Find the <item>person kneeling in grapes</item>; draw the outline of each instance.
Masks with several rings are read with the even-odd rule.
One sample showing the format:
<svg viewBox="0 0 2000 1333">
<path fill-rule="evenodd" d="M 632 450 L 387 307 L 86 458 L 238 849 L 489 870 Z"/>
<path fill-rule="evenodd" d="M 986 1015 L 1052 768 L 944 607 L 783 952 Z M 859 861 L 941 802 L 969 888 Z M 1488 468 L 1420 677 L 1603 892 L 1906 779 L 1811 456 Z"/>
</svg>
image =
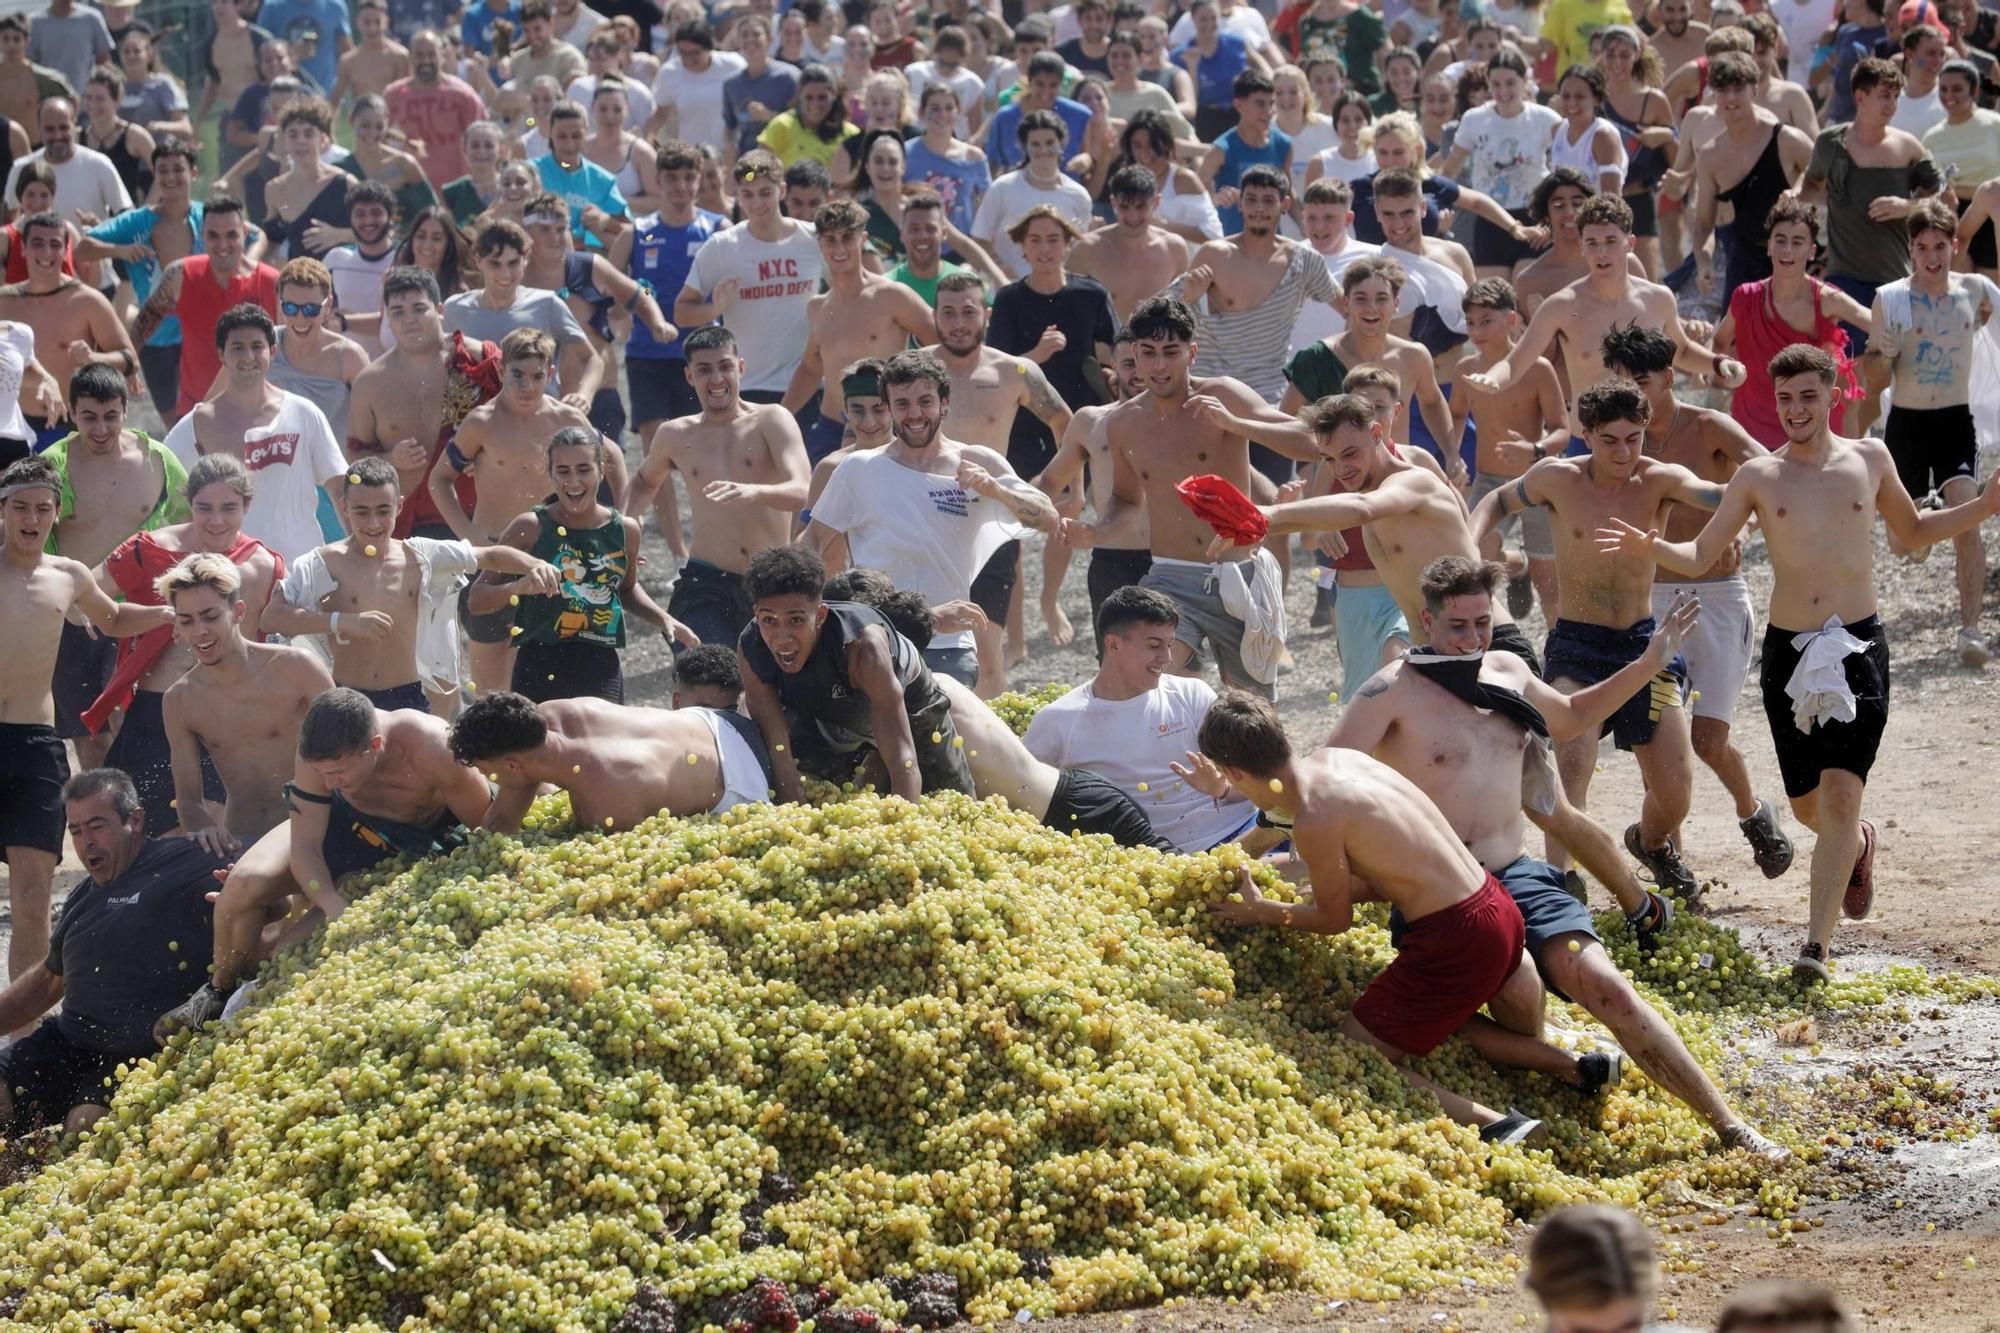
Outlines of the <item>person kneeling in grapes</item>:
<svg viewBox="0 0 2000 1333">
<path fill-rule="evenodd" d="M 1411 1085 L 1434 1094 L 1453 1121 L 1475 1127 L 1486 1142 L 1518 1144 L 1543 1138 L 1543 1123 L 1514 1110 L 1504 1114 L 1438 1086 L 1406 1066 L 1458 1032 L 1493 1063 L 1605 1081 L 1605 1056 L 1577 1057 L 1478 1013 L 1486 1005 L 1496 1016 L 1532 1014 L 1538 1027 L 1544 992 L 1526 952 L 1523 916 L 1499 881 L 1480 864 L 1430 798 L 1394 769 L 1354 750 L 1328 748 L 1295 755 L 1272 702 L 1233 690 L 1211 705 L 1197 734 L 1200 749 L 1180 776 L 1214 796 L 1231 787 L 1268 814 L 1291 824 L 1294 846 L 1311 879 L 1312 897 L 1296 904 L 1264 899 L 1244 866 L 1237 896 L 1214 906 L 1218 916 L 1243 925 L 1277 925 L 1337 936 L 1352 927 L 1356 901 L 1385 901 L 1392 904 L 1391 931 L 1399 952 L 1362 994 L 1340 1032 L 1390 1058 Z"/>
<path fill-rule="evenodd" d="M 1772 1161 L 1789 1156 L 1735 1114 L 1673 1028 L 1640 996 L 1601 944 L 1591 913 L 1565 889 L 1562 872 L 1524 853 L 1524 808 L 1553 809 L 1554 785 L 1535 782 L 1535 771 L 1553 741 L 1595 733 L 1598 727 L 1673 657 L 1698 616 L 1698 603 L 1684 596 L 1663 620 L 1644 653 L 1599 683 L 1567 695 L 1540 681 L 1521 657 L 1492 646 L 1492 603 L 1506 573 L 1500 564 L 1450 556 L 1433 561 L 1422 573 L 1421 646 L 1369 678 L 1342 712 L 1327 743 L 1369 754 L 1411 781 L 1437 805 L 1454 833 L 1509 893 L 1524 919 L 1528 951 L 1548 989 L 1574 1001 L 1604 1024 L 1650 1078 L 1708 1119 L 1726 1147 L 1744 1147 Z M 1501 1021 L 1540 1035 L 1540 1005 Z"/>
<path fill-rule="evenodd" d="M 499 789 L 485 823 L 499 833 L 516 833 L 543 783 L 568 791 L 573 818 L 580 828 L 624 831 L 661 812 L 676 817 L 723 812 L 737 805 L 766 801 L 770 792 L 769 762 L 754 726 L 739 714 L 694 706 L 669 710 L 613 704 L 593 697 L 535 702 L 520 694 L 500 692 L 478 698 L 452 725 L 449 742 L 457 761 L 487 774 Z"/>
<path fill-rule="evenodd" d="M 752 558 L 745 576 L 754 614 L 737 645 L 747 707 L 771 751 L 777 795 L 783 802 L 803 799 L 801 771 L 835 783 L 846 780 L 872 754 L 881 758 L 892 794 L 914 801 L 927 791 L 949 790 L 972 794 L 975 786 L 951 719 L 949 704 L 918 649 L 876 610 L 858 603 L 823 600 L 826 571 L 819 557 L 799 546 L 766 549 Z"/>
</svg>

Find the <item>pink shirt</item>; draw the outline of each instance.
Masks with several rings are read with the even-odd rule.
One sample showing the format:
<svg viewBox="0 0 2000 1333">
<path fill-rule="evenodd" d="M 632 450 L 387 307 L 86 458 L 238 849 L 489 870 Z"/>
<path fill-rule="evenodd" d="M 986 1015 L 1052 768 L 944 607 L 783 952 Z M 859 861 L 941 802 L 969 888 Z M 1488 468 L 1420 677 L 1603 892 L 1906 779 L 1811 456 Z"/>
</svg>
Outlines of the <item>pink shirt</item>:
<svg viewBox="0 0 2000 1333">
<path fill-rule="evenodd" d="M 426 174 L 435 188 L 466 174 L 467 169 L 461 147 L 462 134 L 469 125 L 487 115 L 478 93 L 456 76 L 441 75 L 437 85 L 421 86 L 412 76 L 392 83 L 384 92 L 390 123 L 410 138 L 422 140 L 426 151 L 421 159 Z"/>
</svg>

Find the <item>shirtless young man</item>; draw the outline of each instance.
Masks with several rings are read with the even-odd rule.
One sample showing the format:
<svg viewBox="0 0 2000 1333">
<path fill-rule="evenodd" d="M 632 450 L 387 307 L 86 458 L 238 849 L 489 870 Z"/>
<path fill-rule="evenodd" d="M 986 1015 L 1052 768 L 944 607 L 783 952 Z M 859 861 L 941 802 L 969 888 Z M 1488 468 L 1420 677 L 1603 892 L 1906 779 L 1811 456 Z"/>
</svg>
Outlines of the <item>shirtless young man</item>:
<svg viewBox="0 0 2000 1333">
<path fill-rule="evenodd" d="M 738 805 L 768 801 L 770 793 L 760 738 L 745 718 L 740 728 L 717 710 L 692 706 L 670 710 L 622 705 L 591 697 L 535 702 L 512 692 L 495 692 L 474 701 L 451 726 L 450 744 L 457 761 L 491 777 L 498 790 L 484 825 L 500 833 L 515 833 L 544 783 L 569 793 L 572 817 L 579 830 L 624 831 L 660 814 L 677 818 L 722 813 Z"/>
<path fill-rule="evenodd" d="M 1475 1128 L 1487 1142 L 1524 1143 L 1541 1137 L 1542 1124 L 1515 1111 L 1504 1115 L 1438 1086 L 1406 1066 L 1457 1033 L 1493 1063 L 1538 1070 L 1593 1092 L 1615 1082 L 1621 1064 L 1606 1054 L 1571 1056 L 1530 1033 L 1539 1032 L 1545 993 L 1527 952 L 1524 919 L 1503 885 L 1476 859 L 1432 800 L 1396 770 L 1350 748 L 1294 753 L 1272 703 L 1239 692 L 1225 694 L 1210 707 L 1199 730 L 1200 753 L 1182 775 L 1216 796 L 1232 790 L 1266 812 L 1291 821 L 1293 844 L 1310 877 L 1311 895 L 1294 904 L 1264 899 L 1246 866 L 1239 871 L 1238 894 L 1213 906 L 1218 917 L 1238 924 L 1282 926 L 1335 936 L 1350 929 L 1355 902 L 1387 901 L 1401 921 L 1396 958 L 1365 989 L 1340 1033 L 1390 1060 L 1414 1087 L 1433 1093 L 1450 1119 Z"/>
<path fill-rule="evenodd" d="M 668 611 L 706 643 L 732 644 L 752 618 L 743 576 L 754 553 L 789 541 L 792 517 L 806 503 L 809 468 L 795 417 L 783 405 L 745 403 L 740 392 L 743 361 L 734 334 L 723 325 L 708 325 L 689 333 L 684 343 L 688 381 L 701 403 L 700 414 L 666 420 L 655 432 L 644 462 L 633 476 L 621 507 L 627 515 L 641 516 L 676 469 L 687 479 L 693 535 L 690 553 L 671 591 Z"/>
<path fill-rule="evenodd" d="M 1114 403 L 1081 407 L 1073 415 L 1056 455 L 1034 483 L 1053 497 L 1088 476 L 1089 500 L 1098 520 L 1085 524 L 1079 515 L 1065 515 L 1055 540 L 1071 550 L 1088 548 L 1087 585 L 1093 626 L 1104 599 L 1120 587 L 1139 584 L 1150 569 L 1152 560 L 1144 505 L 1125 506 L 1115 524 L 1108 521 L 1115 468 L 1111 455 L 1107 427 L 1109 416 L 1119 404 L 1146 391 L 1137 367 L 1134 336 L 1124 327 L 1116 334 L 1113 362 Z M 1045 619 L 1056 591 L 1045 582 L 1042 595 Z"/>
<path fill-rule="evenodd" d="M 1633 324 L 1662 329 L 1678 346 L 1676 365 L 1692 373 L 1709 375 L 1719 387 L 1732 389 L 1741 384 L 1745 373 L 1740 363 L 1692 343 L 1680 321 L 1674 295 L 1666 287 L 1631 276 L 1627 262 L 1632 246 L 1632 213 L 1624 199 L 1600 194 L 1587 200 L 1578 211 L 1578 228 L 1589 273 L 1543 302 L 1507 359 L 1491 369 L 1467 377 L 1478 391 L 1499 390 L 1527 372 L 1545 352 L 1554 353 L 1560 342 L 1561 363 L 1570 386 L 1578 393 L 1605 378 L 1600 349 L 1603 336 L 1616 326 Z"/>
<path fill-rule="evenodd" d="M 255 841 L 287 818 L 282 789 L 290 769 L 299 728 L 310 702 L 335 684 L 317 655 L 303 647 L 258 642 L 244 632 L 251 610 L 244 597 L 243 566 L 221 552 L 205 551 L 190 555 L 156 578 L 155 593 L 174 612 L 175 659 L 187 669 L 164 692 L 161 708 L 171 759 L 175 810 L 183 833 L 218 855 L 229 854 Z M 205 794 L 204 755 L 211 759 L 226 795 L 219 822 L 210 810 Z"/>
<path fill-rule="evenodd" d="M 561 429 L 589 426 L 585 412 L 570 402 L 549 396 L 546 391 L 556 367 L 555 339 L 538 329 L 516 328 L 501 341 L 502 387 L 497 398 L 470 411 L 444 449 L 442 461 L 431 469 L 427 484 L 431 501 L 456 537 L 479 546 L 495 544 L 509 524 L 548 497 L 547 444 Z M 496 689 L 512 679 L 514 652 L 512 644 L 513 613 L 506 605 L 488 615 L 473 614 L 461 592 L 459 618 L 470 644 L 472 680 Z M 455 483 L 466 472 L 474 477 L 477 505 L 469 517 L 460 502 Z M 623 493 L 625 480 L 621 475 L 613 481 L 613 496 Z M 609 450 L 606 457 L 622 458 L 622 450 Z"/>
<path fill-rule="evenodd" d="M 1915 499 L 1937 496 L 1945 505 L 1960 504 L 1976 493 L 1978 441 L 1970 407 L 1975 341 L 2000 302 L 2000 289 L 1982 275 L 1950 271 L 1957 247 L 1954 211 L 1940 199 L 1919 201 L 1908 218 L 1912 276 L 1881 286 L 1874 297 L 1870 318 L 1877 333 L 1869 345 L 1892 366 L 1894 397 L 1882 435 L 1903 486 Z M 1976 526 L 1953 540 L 1960 627 L 1957 640 L 1959 660 L 1968 667 L 1982 668 L 1993 655 L 1979 630 L 1987 571 L 1983 540 Z M 1921 561 L 1929 551 L 1926 547 L 1908 553 Z M 1905 553 L 1892 535 L 1891 550 Z"/>
<path fill-rule="evenodd" d="M 1739 53 L 1725 53 L 1710 62 L 1710 77 L 1720 131 L 1695 152 L 1693 217 L 1690 244 L 1696 258 L 1697 282 L 1704 291 L 1714 288 L 1713 262 L 1709 250 L 1719 204 L 1728 203 L 1734 210 L 1720 302 L 1725 311 L 1735 287 L 1771 276 L 1767 219 L 1771 206 L 1800 182 L 1813 153 L 1813 138 L 1756 104 L 1755 93 L 1759 74 L 1754 60 Z"/>
<path fill-rule="evenodd" d="M 67 230 L 57 213 L 32 214 L 17 223 L 29 273 L 25 281 L 0 286 L 0 318 L 24 323 L 34 331 L 38 358 L 59 384 L 67 384 L 74 373 L 89 364 L 108 364 L 123 378 L 137 374 L 138 363 L 132 340 L 105 296 L 76 277 L 63 274 L 62 265 L 70 244 Z M 58 422 L 29 419 L 40 449 L 67 432 Z"/>
<path fill-rule="evenodd" d="M 937 329 L 930 309 L 921 296 L 904 285 L 863 268 L 868 217 L 865 209 L 850 200 L 836 200 L 819 208 L 813 224 L 829 290 L 809 298 L 806 349 L 781 403 L 787 413 L 801 412 L 816 393 L 820 394 L 817 414 L 804 440 L 807 459 L 814 464 L 841 446 L 845 428 L 838 370 L 866 357 L 889 358 L 912 342 L 923 346 L 937 341 Z"/>
<path fill-rule="evenodd" d="M 1571 691 L 1600 681 L 1645 652 L 1656 625 L 1651 614 L 1654 561 L 1643 558 L 1607 559 L 1596 547 L 1594 532 L 1613 518 L 1636 520 L 1643 529 L 1660 525 L 1670 501 L 1709 510 L 1719 500 L 1721 488 L 1680 467 L 1647 457 L 1643 447 L 1652 409 L 1646 396 L 1631 381 L 1610 377 L 1579 393 L 1576 408 L 1590 451 L 1585 457 L 1544 459 L 1511 485 L 1486 497 L 1472 515 L 1475 534 L 1483 538 L 1507 515 L 1532 504 L 1550 507 L 1564 617 L 1552 625 L 1544 647 L 1546 675 L 1556 687 Z M 1645 787 L 1639 822 L 1626 828 L 1626 850 L 1646 865 L 1662 888 L 1690 901 L 1699 895 L 1699 883 L 1682 858 L 1675 838 L 1690 806 L 1693 760 L 1686 709 L 1687 664 L 1678 656 L 1609 718 L 1604 728 L 1637 760 Z M 1557 748 L 1565 794 L 1583 810 L 1597 757 L 1599 736 L 1576 737 Z"/>
<path fill-rule="evenodd" d="M 1490 648 L 1491 608 L 1502 571 L 1499 565 L 1446 556 L 1423 571 L 1423 647 L 1377 675 L 1341 712 L 1327 744 L 1366 752 L 1416 784 L 1437 806 L 1459 838 L 1508 891 L 1525 920 L 1528 951 L 1549 990 L 1572 999 L 1604 1024 L 1625 1052 L 1662 1087 L 1690 1105 L 1714 1126 L 1725 1148 L 1744 1147 L 1774 1162 L 1789 1156 L 1736 1116 L 1672 1027 L 1640 997 L 1601 944 L 1588 910 L 1565 890 L 1562 873 L 1526 855 L 1523 844 L 1524 768 L 1527 747 L 1547 744 L 1538 731 L 1556 739 L 1593 732 L 1628 695 L 1674 656 L 1697 611 L 1685 595 L 1653 636 L 1646 653 L 1603 682 L 1567 696 L 1545 684 L 1516 655 Z"/>
<path fill-rule="evenodd" d="M 1555 370 L 1546 358 L 1539 358 L 1526 374 L 1499 391 L 1481 391 L 1477 380 L 1463 379 L 1453 402 L 1453 438 L 1459 438 L 1468 416 L 1474 423 L 1476 476 L 1466 498 L 1473 507 L 1542 459 L 1562 455 L 1569 440 L 1567 405 Z M 1515 290 L 1503 279 L 1483 279 L 1469 289 L 1463 303 L 1469 337 L 1467 354 L 1460 361 L 1460 372 L 1488 370 L 1508 357 L 1522 328 Z M 1549 513 L 1544 507 L 1530 507 L 1508 522 L 1517 526 L 1528 577 L 1549 624 L 1559 618 L 1559 590 Z M 1502 529 L 1495 529 L 1480 546 L 1486 559 L 1500 558 Z M 1528 612 L 1525 597 L 1517 601 L 1510 581 L 1509 611 L 1518 616 Z"/>
<path fill-rule="evenodd" d="M 339 486 L 338 508 L 347 535 L 298 558 L 284 576 L 279 595 L 265 611 L 265 626 L 288 637 L 321 636 L 331 660 L 333 680 L 360 693 L 381 710 L 441 711 L 432 701 L 448 706 L 463 679 L 458 652 L 458 592 L 460 583 L 485 569 L 520 576 L 538 591 L 553 591 L 561 579 L 555 568 L 509 546 L 393 535 L 401 503 L 400 476 L 384 458 L 355 459 Z"/>
<path fill-rule="evenodd" d="M 1549 250 L 1534 258 L 1516 263 L 1512 279 L 1523 318 L 1531 320 L 1544 300 L 1588 274 L 1590 268 L 1584 256 L 1577 221 L 1583 202 L 1598 193 L 1583 174 L 1572 167 L 1558 166 L 1539 184 L 1529 206 L 1529 219 L 1547 228 L 1552 240 Z M 1626 271 L 1635 279 L 1644 280 L 1644 268 L 1637 256 L 1627 253 Z M 1565 383 L 1565 401 L 1570 397 Z"/>
<path fill-rule="evenodd" d="M 1890 682 L 1887 638 L 1876 610 L 1872 522 L 1878 512 L 1895 540 L 1910 549 L 1947 540 L 2000 513 L 2000 472 L 1968 499 L 1947 509 L 1920 512 L 1897 475 L 1895 460 L 1880 439 L 1850 440 L 1830 433 L 1836 371 L 1832 357 L 1821 348 L 1795 343 L 1773 357 L 1770 370 L 1788 446 L 1742 465 L 1728 484 L 1716 513 L 1692 542 L 1664 542 L 1656 527 L 1640 528 L 1615 519 L 1597 535 L 1606 554 L 1640 554 L 1691 578 L 1712 567 L 1754 514 L 1763 532 L 1774 577 L 1761 672 L 1765 708 L 1793 814 L 1818 834 L 1812 855 L 1809 929 L 1793 971 L 1808 981 L 1826 979 L 1833 931 L 1841 913 L 1864 918 L 1872 907 L 1876 830 L 1860 814 L 1865 783 L 1886 725 Z M 1837 653 L 1851 702 L 1834 693 L 1808 694 L 1805 679 L 1793 679 L 1808 651 L 1822 658 Z M 1851 722 L 1831 712 L 1841 702 L 1855 709 Z"/>
<path fill-rule="evenodd" d="M 8 952 L 9 978 L 41 963 L 47 952 L 50 924 L 50 885 L 61 852 L 64 825 L 61 789 L 70 774 L 61 738 L 54 732 L 55 708 L 50 688 L 66 614 L 73 606 L 102 631 L 114 637 L 131 637 L 171 621 L 169 609 L 112 602 L 80 561 L 45 551 L 56 524 L 63 481 L 46 459 L 29 456 L 0 472 L 0 526 L 4 526 L 4 546 L 0 546 L 0 623 L 7 624 L 13 649 L 0 658 L 0 805 L 0 843 L 6 854 L 12 926 Z"/>
<path fill-rule="evenodd" d="M 1276 660 L 1262 660 L 1254 672 L 1242 654 L 1249 625 L 1226 609 L 1217 582 L 1223 577 L 1276 583 L 1276 561 L 1267 550 L 1230 552 L 1221 566 L 1209 552 L 1210 527 L 1183 503 L 1175 488 L 1187 478 L 1214 473 L 1247 495 L 1251 486 L 1251 439 L 1259 439 L 1286 457 L 1285 466 L 1318 456 L 1309 441 L 1298 439 L 1295 420 L 1272 409 L 1251 387 L 1228 377 L 1195 378 L 1190 371 L 1199 350 L 1194 312 L 1183 302 L 1163 295 L 1142 302 L 1129 320 L 1137 368 L 1146 391 L 1116 406 L 1104 423 L 1115 476 L 1103 524 L 1114 525 L 1128 506 L 1144 505 L 1153 564 L 1140 583 L 1171 598 L 1181 612 L 1173 649 L 1172 669 L 1185 674 L 1192 656 L 1208 645 L 1224 683 L 1275 697 Z M 1257 626 L 1261 640 L 1282 639 L 1282 622 Z M 1307 251 L 1322 278 L 1324 263 Z"/>
<path fill-rule="evenodd" d="M 1184 238 L 1153 223 L 1159 196 L 1159 184 L 1150 169 L 1134 164 L 1120 169 L 1110 179 L 1106 188 L 1116 217 L 1115 224 L 1089 232 L 1069 253 L 1068 270 L 1100 281 L 1111 295 L 1115 315 L 1122 323 L 1141 300 L 1161 292 L 1190 266 L 1190 247 Z"/>
<path fill-rule="evenodd" d="M 1741 572 L 1741 541 L 1731 542 L 1713 567 L 1691 580 L 1663 568 L 1655 570 L 1652 594 L 1653 617 L 1661 622 L 1684 590 L 1695 593 L 1701 605 L 1701 620 L 1685 638 L 1692 750 L 1728 789 L 1740 826 L 1765 877 L 1777 878 L 1789 868 L 1794 852 L 1771 807 L 1754 794 L 1745 759 L 1730 737 L 1733 716 L 1749 668 L 1755 615 Z M 1740 466 L 1767 451 L 1726 414 L 1680 402 L 1674 397 L 1673 342 L 1655 329 L 1614 329 L 1601 344 L 1605 364 L 1614 374 L 1630 378 L 1646 396 L 1651 412 L 1644 439 L 1645 456 L 1687 469 L 1703 482 L 1725 486 Z M 1691 540 L 1707 522 L 1707 511 L 1677 504 L 1668 510 L 1664 530 L 1669 540 Z"/>
<path fill-rule="evenodd" d="M 1289 416 L 1325 394 L 1339 392 L 1347 369 L 1364 363 L 1381 366 L 1392 372 L 1415 399 L 1434 440 L 1454 441 L 1452 408 L 1439 385 L 1433 358 L 1423 345 L 1391 333 L 1406 276 L 1399 262 L 1386 256 L 1363 258 L 1347 266 L 1340 277 L 1341 295 L 1335 305 L 1347 319 L 1347 330 L 1299 350 L 1284 367 L 1288 386 L 1278 408 Z M 1455 450 L 1446 448 L 1445 464 L 1463 469 Z M 1408 444 L 1408 422 L 1399 419 L 1398 443 Z"/>
<path fill-rule="evenodd" d="M 422 857 L 456 849 L 487 816 L 492 794 L 485 776 L 459 764 L 450 751 L 446 723 L 425 713 L 403 710 L 380 712 L 360 692 L 338 686 L 313 699 L 298 730 L 293 777 L 284 789 L 292 816 L 257 840 L 228 871 L 214 911 L 214 962 L 211 978 L 184 1003 L 160 1018 L 153 1031 L 162 1042 L 221 1017 L 231 995 L 266 958 L 305 939 L 320 922 L 338 920 L 348 905 L 341 882 L 397 857 Z M 303 895 L 307 909 L 268 941 L 265 928 L 287 918 L 290 898 Z"/>
<path fill-rule="evenodd" d="M 384 93 L 389 85 L 412 74 L 409 50 L 389 35 L 390 21 L 386 0 L 357 0 L 352 17 L 359 41 L 338 59 L 335 83 L 327 99 L 336 112 L 349 100 Z"/>
</svg>

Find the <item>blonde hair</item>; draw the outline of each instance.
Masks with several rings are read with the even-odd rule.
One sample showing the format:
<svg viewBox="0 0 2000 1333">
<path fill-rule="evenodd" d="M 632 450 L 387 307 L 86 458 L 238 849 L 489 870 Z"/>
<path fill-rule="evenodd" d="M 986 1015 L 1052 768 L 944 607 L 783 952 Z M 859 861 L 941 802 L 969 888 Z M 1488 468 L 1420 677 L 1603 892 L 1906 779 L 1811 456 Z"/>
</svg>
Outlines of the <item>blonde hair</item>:
<svg viewBox="0 0 2000 1333">
<path fill-rule="evenodd" d="M 278 285 L 281 290 L 285 285 L 305 286 L 330 294 L 332 289 L 332 278 L 329 270 L 320 260 L 302 256 L 289 260 L 280 271 Z"/>
<path fill-rule="evenodd" d="M 1655 1251 L 1650 1233 L 1632 1214 L 1617 1208 L 1594 1205 L 1568 1207 L 1551 1215 L 1539 1227 L 1530 1244 L 1524 1284 L 1547 1310 L 1598 1308 L 1618 1300 L 1634 1300 L 1650 1306 L 1657 1278 Z"/>
<path fill-rule="evenodd" d="M 1392 399 L 1400 403 L 1403 397 L 1400 379 L 1396 373 L 1385 366 L 1374 364 L 1361 364 L 1349 370 L 1343 384 L 1343 393 L 1358 394 L 1367 389 L 1378 388 L 1386 390 Z"/>
<path fill-rule="evenodd" d="M 901 69 L 887 68 L 874 72 L 864 82 L 861 92 L 864 111 L 868 92 L 873 89 L 894 86 L 899 97 L 898 125 L 909 125 L 915 118 L 908 78 Z"/>
<path fill-rule="evenodd" d="M 1312 115 L 1321 113 L 1324 109 L 1317 106 L 1309 80 L 1303 69 L 1293 64 L 1287 64 L 1278 67 L 1272 71 L 1271 78 L 1274 86 L 1288 82 L 1297 84 L 1300 90 L 1305 114 L 1309 120 Z"/>
<path fill-rule="evenodd" d="M 241 575 L 235 564 L 222 554 L 205 552 L 188 556 L 155 579 L 155 591 L 163 603 L 173 607 L 177 594 L 201 588 L 211 589 L 229 603 L 236 602 L 241 586 Z"/>
<path fill-rule="evenodd" d="M 1071 243 L 1081 240 L 1083 233 L 1072 221 L 1050 204 L 1037 204 L 1029 208 L 1005 233 L 1017 245 L 1023 244 L 1031 223 L 1040 220 L 1049 220 L 1057 224 Z"/>
<path fill-rule="evenodd" d="M 1379 144 L 1385 137 L 1401 138 L 1411 150 L 1412 164 L 1409 169 L 1415 172 L 1420 180 L 1428 177 L 1430 173 L 1426 158 L 1426 142 L 1421 125 L 1415 114 L 1407 111 L 1397 111 L 1374 120 L 1372 138 L 1368 141 L 1371 146 Z"/>
</svg>

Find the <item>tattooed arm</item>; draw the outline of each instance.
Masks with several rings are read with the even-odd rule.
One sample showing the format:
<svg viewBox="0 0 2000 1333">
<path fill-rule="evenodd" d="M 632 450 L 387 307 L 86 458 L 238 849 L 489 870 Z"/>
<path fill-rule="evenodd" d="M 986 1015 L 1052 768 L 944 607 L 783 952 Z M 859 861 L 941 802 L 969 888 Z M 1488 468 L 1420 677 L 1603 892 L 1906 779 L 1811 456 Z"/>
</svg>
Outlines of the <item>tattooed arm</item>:
<svg viewBox="0 0 2000 1333">
<path fill-rule="evenodd" d="M 131 341 L 136 346 L 144 346 L 167 318 L 175 314 L 182 289 L 184 268 L 182 261 L 176 260 L 165 267 L 147 300 L 136 316 L 131 331 Z"/>
</svg>

